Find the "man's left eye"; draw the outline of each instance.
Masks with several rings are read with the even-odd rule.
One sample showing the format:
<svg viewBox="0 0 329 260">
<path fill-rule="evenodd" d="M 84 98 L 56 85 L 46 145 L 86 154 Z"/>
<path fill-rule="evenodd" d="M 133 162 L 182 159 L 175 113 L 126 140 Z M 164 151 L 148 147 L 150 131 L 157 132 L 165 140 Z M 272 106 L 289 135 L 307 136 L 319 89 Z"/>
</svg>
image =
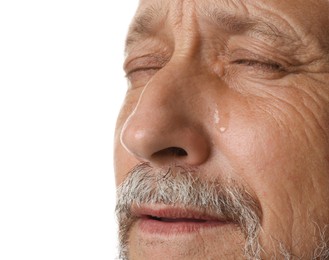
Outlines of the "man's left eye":
<svg viewBox="0 0 329 260">
<path fill-rule="evenodd" d="M 282 72 L 284 71 L 284 67 L 280 64 L 275 62 L 267 62 L 257 60 L 247 59 L 239 59 L 232 62 L 234 64 L 248 66 L 258 69 L 264 70 L 267 71 Z"/>
</svg>

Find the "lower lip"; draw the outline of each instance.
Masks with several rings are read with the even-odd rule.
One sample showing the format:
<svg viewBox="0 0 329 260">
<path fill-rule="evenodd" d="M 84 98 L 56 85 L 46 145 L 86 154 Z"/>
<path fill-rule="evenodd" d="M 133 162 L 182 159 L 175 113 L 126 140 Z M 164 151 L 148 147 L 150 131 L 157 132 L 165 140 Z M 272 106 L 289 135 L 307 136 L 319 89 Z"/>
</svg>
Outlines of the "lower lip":
<svg viewBox="0 0 329 260">
<path fill-rule="evenodd" d="M 188 221 L 170 222 L 159 221 L 147 218 L 140 218 L 137 222 L 139 229 L 144 233 L 152 234 L 157 235 L 170 235 L 185 234 L 197 232 L 203 229 L 208 229 L 223 226 L 231 223 L 225 222 L 215 221 L 211 220 L 203 222 L 192 222 Z"/>
</svg>

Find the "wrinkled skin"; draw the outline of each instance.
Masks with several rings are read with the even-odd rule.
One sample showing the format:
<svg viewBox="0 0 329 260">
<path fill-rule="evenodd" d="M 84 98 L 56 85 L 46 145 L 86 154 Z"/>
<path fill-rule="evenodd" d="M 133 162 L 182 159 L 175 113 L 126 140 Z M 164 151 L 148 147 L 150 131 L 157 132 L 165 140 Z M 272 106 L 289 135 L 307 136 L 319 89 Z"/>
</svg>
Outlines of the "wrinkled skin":
<svg viewBox="0 0 329 260">
<path fill-rule="evenodd" d="M 242 183 L 260 203 L 262 212 L 260 240 L 264 250 L 262 258 L 279 257 L 279 242 L 294 255 L 309 259 L 320 238 L 329 239 L 325 226 L 329 223 L 329 102 L 329 2 L 325 0 L 288 0 L 258 1 L 232 0 L 142 0 L 136 14 L 137 20 L 132 24 L 127 42 L 125 69 L 129 82 L 126 98 L 118 119 L 115 140 L 115 168 L 117 185 L 123 182 L 131 168 L 141 162 L 147 162 L 154 167 L 164 167 L 171 164 L 193 166 L 202 178 L 212 178 L 216 176 Z M 153 237 L 142 235 L 135 226 L 130 230 L 129 253 L 131 259 L 243 259 L 241 251 L 243 236 L 237 229 L 226 227 L 188 236 Z M 252 25 L 235 24 L 229 19 L 214 18 L 213 9 L 222 17 L 249 18 L 253 20 Z M 167 151 L 172 147 L 179 147 L 187 153 L 178 155 Z"/>
</svg>

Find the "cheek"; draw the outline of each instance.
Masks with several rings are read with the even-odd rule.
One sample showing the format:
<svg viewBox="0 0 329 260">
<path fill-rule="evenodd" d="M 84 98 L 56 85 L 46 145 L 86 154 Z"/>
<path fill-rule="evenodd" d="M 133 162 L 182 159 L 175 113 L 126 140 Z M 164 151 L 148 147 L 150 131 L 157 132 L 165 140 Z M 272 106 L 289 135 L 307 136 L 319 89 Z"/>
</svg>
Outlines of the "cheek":
<svg viewBox="0 0 329 260">
<path fill-rule="evenodd" d="M 226 132 L 217 138 L 218 142 L 215 146 L 221 149 L 219 152 L 225 155 L 231 164 L 235 174 L 232 178 L 240 179 L 242 183 L 246 183 L 257 195 L 261 202 L 268 200 L 272 203 L 280 203 L 280 198 L 285 199 L 287 193 L 292 197 L 299 196 L 301 192 L 300 185 L 307 186 L 311 186 L 311 175 L 314 163 L 318 163 L 320 159 L 311 151 L 312 147 L 309 142 L 304 130 L 305 124 L 296 124 L 294 115 L 280 115 L 275 117 L 275 113 L 268 113 L 252 107 L 247 111 L 245 105 L 237 112 L 231 111 L 229 124 Z"/>
<path fill-rule="evenodd" d="M 279 113 L 278 107 L 269 114 L 270 108 L 265 112 L 249 107 L 243 105 L 240 110 L 245 112 L 231 112 L 229 124 L 227 130 L 224 134 L 217 133 L 217 142 L 215 146 L 221 148 L 220 153 L 224 154 L 231 163 L 235 176 L 232 176 L 248 186 L 257 195 L 263 210 L 263 221 L 262 226 L 266 233 L 284 239 L 287 230 L 296 237 L 304 231 L 295 229 L 289 231 L 288 227 L 302 226 L 310 232 L 313 226 L 305 227 L 305 222 L 310 223 L 314 221 L 321 223 L 329 215 L 327 210 L 329 206 L 322 207 L 329 204 L 329 192 L 327 188 L 329 184 L 328 163 L 326 159 L 328 157 L 327 140 L 318 137 L 321 133 L 321 129 L 314 127 L 316 120 L 309 118 L 305 121 L 300 115 L 304 112 L 296 113 L 297 108 L 291 109 L 282 105 L 280 109 L 286 113 Z M 313 205 L 322 205 L 317 207 Z"/>
<path fill-rule="evenodd" d="M 264 94 L 260 97 L 241 100 L 227 113 L 229 117 L 227 131 L 221 134 L 216 132 L 218 142 L 214 145 L 220 148 L 222 153 L 225 154 L 234 165 L 238 173 L 243 173 L 241 177 L 249 179 L 253 182 L 261 182 L 261 187 L 264 183 L 270 183 L 270 186 L 275 186 L 276 181 L 281 184 L 284 181 L 302 181 L 313 170 L 316 165 L 322 164 L 328 153 L 328 141 L 323 134 L 323 130 L 319 125 L 319 119 L 320 113 L 309 108 L 304 105 L 306 97 L 299 97 L 295 91 L 279 93 Z M 305 100 L 301 104 L 300 100 Z"/>
<path fill-rule="evenodd" d="M 243 178 L 261 178 L 267 176 L 269 171 L 272 171 L 272 175 L 276 168 L 280 167 L 285 159 L 285 155 L 289 153 L 289 150 L 294 148 L 289 148 L 289 141 L 272 125 L 256 118 L 251 115 L 243 115 L 243 117 L 234 119 L 231 120 L 226 132 L 221 135 L 219 147 L 221 147 L 222 151 L 232 163 L 238 174 L 244 173 Z"/>
<path fill-rule="evenodd" d="M 227 157 L 231 164 L 235 175 L 231 177 L 238 180 L 253 192 L 257 197 L 262 207 L 264 222 L 261 224 L 265 231 L 270 234 L 281 238 L 282 231 L 279 230 L 281 221 L 276 217 L 282 215 L 287 216 L 291 216 L 291 210 L 289 201 L 290 199 L 287 195 L 288 186 L 286 184 L 288 178 L 294 178 L 295 174 L 293 171 L 292 161 L 297 159 L 289 158 L 294 151 L 294 142 L 285 136 L 283 129 L 278 127 L 276 123 L 270 120 L 264 120 L 263 116 L 251 114 L 246 114 L 232 116 L 230 122 L 227 132 L 223 134 L 220 143 L 217 147 L 222 147 L 222 152 Z"/>
</svg>

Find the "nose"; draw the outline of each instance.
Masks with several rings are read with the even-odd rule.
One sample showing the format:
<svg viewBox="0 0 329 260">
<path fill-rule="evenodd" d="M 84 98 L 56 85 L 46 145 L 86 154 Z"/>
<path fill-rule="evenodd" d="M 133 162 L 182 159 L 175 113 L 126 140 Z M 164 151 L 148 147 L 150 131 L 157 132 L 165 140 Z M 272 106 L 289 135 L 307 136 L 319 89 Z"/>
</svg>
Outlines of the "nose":
<svg viewBox="0 0 329 260">
<path fill-rule="evenodd" d="M 125 149 L 140 161 L 160 166 L 174 163 L 191 166 L 196 166 L 200 165 L 206 161 L 210 151 L 210 147 L 202 118 L 202 103 L 198 97 L 199 91 L 198 85 L 196 77 L 190 77 L 187 75 L 183 75 L 181 70 L 179 75 L 175 74 L 176 69 L 159 71 L 145 87 L 140 96 L 137 105 L 125 122 L 121 134 L 121 142 Z"/>
</svg>

